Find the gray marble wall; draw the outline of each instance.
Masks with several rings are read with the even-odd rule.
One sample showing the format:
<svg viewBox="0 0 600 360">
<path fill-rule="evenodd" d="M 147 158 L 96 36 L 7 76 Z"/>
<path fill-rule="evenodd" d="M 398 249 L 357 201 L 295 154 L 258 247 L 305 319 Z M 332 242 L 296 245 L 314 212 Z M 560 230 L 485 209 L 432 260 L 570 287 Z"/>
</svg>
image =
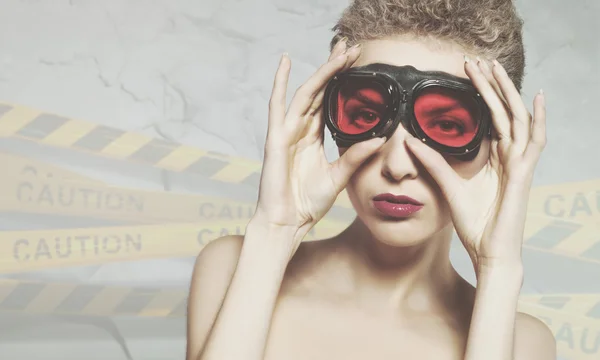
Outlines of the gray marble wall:
<svg viewBox="0 0 600 360">
<path fill-rule="evenodd" d="M 348 1 L 320 0 L 154 0 L 0 0 L 0 101 L 55 114 L 259 162 L 266 132 L 267 105 L 275 69 L 281 53 L 287 50 L 294 62 L 289 88 L 296 88 L 327 59 L 330 28 Z M 556 0 L 521 0 L 517 3 L 526 23 L 527 70 L 523 93 L 528 105 L 540 87 L 547 93 L 548 115 L 548 145 L 538 167 L 535 186 L 558 185 L 556 192 L 578 190 L 577 182 L 597 180 L 585 190 L 588 201 L 600 187 L 598 98 L 600 81 L 599 2 L 595 0 L 560 1 Z M 15 312 L 6 312 L 0 304 L 0 359 L 126 359 L 128 350 L 132 359 L 182 359 L 184 355 L 185 318 L 153 319 L 126 316 L 92 318 L 28 315 L 27 306 L 14 305 Z M 46 146 L 18 137 L 0 137 L 0 152 L 51 163 L 111 185 L 156 192 L 212 193 L 214 184 L 195 178 L 163 173 L 160 169 L 104 159 L 75 151 Z M 163 258 L 159 256 L 124 262 L 86 263 L 29 268 L 29 262 L 17 270 L 4 271 L 2 277 L 21 281 L 70 282 L 112 286 L 177 287 L 185 290 L 191 273 L 193 252 L 184 252 L 179 256 Z M 600 293 L 600 260 L 578 259 L 558 253 L 525 250 L 527 277 L 523 292 L 529 294 Z M 138 224 L 118 219 L 100 221 L 91 217 L 67 218 L 59 214 L 39 214 L 17 208 L 4 211 L 0 217 L 0 228 L 3 232 L 39 229 L 110 226 Z M 581 346 L 581 331 L 559 339 L 565 359 L 590 359 L 600 355 L 600 321 L 587 318 L 590 336 L 587 355 Z M 468 260 L 458 245 L 451 252 L 457 268 L 472 280 Z M 589 223 L 600 223 L 600 199 L 598 204 L 590 203 Z M 225 186 L 216 190 L 249 199 L 256 195 L 254 188 L 231 193 Z M 6 246 L 3 262 L 12 261 L 14 247 Z M 328 138 L 326 144 L 328 156 L 334 158 L 337 151 Z M 0 288 L 0 303 L 11 295 Z"/>
</svg>

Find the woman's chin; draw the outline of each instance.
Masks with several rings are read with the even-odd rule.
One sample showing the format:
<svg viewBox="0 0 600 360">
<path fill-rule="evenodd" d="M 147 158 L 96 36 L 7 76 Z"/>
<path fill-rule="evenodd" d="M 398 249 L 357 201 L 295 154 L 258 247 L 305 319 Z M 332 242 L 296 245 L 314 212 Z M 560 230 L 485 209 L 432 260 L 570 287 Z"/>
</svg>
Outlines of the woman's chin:
<svg viewBox="0 0 600 360">
<path fill-rule="evenodd" d="M 405 223 L 397 224 L 399 223 L 380 223 L 369 226 L 373 240 L 385 245 L 395 247 L 410 247 L 419 245 L 424 243 L 427 241 L 428 235 L 424 228 L 419 229 L 418 225 L 409 226 Z"/>
<path fill-rule="evenodd" d="M 446 224 L 429 221 L 417 218 L 408 218 L 399 220 L 392 221 L 388 219 L 371 219 L 366 225 L 374 239 L 378 242 L 385 245 L 395 247 L 412 247 L 422 245 L 427 243 L 434 238 L 440 235 L 440 231 L 444 228 Z"/>
</svg>

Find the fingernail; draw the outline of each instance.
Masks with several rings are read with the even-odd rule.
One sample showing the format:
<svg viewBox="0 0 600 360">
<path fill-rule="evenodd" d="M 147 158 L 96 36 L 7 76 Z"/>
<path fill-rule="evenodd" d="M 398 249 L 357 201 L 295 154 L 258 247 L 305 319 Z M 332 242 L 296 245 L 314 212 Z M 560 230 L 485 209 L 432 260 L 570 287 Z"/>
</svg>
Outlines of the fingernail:
<svg viewBox="0 0 600 360">
<path fill-rule="evenodd" d="M 478 55 L 476 58 L 476 60 L 478 64 L 481 63 L 481 59 Z"/>
<path fill-rule="evenodd" d="M 495 59 L 492 61 L 494 66 L 498 66 L 496 65 L 500 66 L 499 62 Z"/>
<path fill-rule="evenodd" d="M 484 69 L 488 70 L 490 69 L 488 60 L 482 60 L 481 63 L 484 68 Z"/>
<path fill-rule="evenodd" d="M 288 59 L 288 55 L 289 56 L 287 52 L 283 52 L 280 59 L 280 64 L 282 64 L 287 57 Z"/>
<path fill-rule="evenodd" d="M 470 59 L 465 53 L 464 58 L 465 63 L 469 63 L 470 61 Z"/>
<path fill-rule="evenodd" d="M 348 38 L 346 36 L 342 37 L 339 41 L 339 43 L 346 42 L 348 41 Z"/>
<path fill-rule="evenodd" d="M 378 139 L 373 141 L 374 146 L 378 147 L 383 146 L 384 142 L 385 144 L 386 138 L 384 137 L 378 137 L 373 139 Z"/>
<path fill-rule="evenodd" d="M 539 92 L 539 94 L 544 95 L 544 93 L 543 89 L 540 89 Z"/>
<path fill-rule="evenodd" d="M 356 44 L 346 50 L 345 53 L 349 53 L 355 49 L 359 48 L 362 45 L 359 43 L 357 44 Z"/>
</svg>

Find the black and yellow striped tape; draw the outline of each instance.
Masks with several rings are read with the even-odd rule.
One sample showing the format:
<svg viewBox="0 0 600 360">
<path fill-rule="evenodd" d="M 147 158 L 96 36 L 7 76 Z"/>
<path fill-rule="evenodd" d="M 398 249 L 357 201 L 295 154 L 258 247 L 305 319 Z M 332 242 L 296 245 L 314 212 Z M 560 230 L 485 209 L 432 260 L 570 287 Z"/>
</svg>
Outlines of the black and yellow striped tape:
<svg viewBox="0 0 600 360">
<path fill-rule="evenodd" d="M 64 148 L 86 153 L 115 159 L 131 161 L 178 173 L 198 175 L 222 183 L 245 185 L 258 188 L 262 166 L 260 162 L 221 154 L 174 142 L 154 138 L 134 132 L 129 132 L 82 120 L 70 118 L 14 104 L 0 103 L 0 137 L 15 137 L 32 141 L 49 146 Z M 340 209 L 344 214 L 353 209 L 346 192 L 342 191 L 332 209 L 332 213 Z"/>
<path fill-rule="evenodd" d="M 569 257 L 580 261 L 600 263 L 600 222 L 594 223 L 590 222 L 586 223 L 580 223 L 543 217 L 532 216 L 528 214 L 524 235 L 524 247 L 538 251 Z"/>
<path fill-rule="evenodd" d="M 225 155 L 174 142 L 154 138 L 133 132 L 129 132 L 82 120 L 70 118 L 14 104 L 0 103 L 0 137 L 16 137 L 31 140 L 42 144 L 70 149 L 113 158 L 138 162 L 170 171 L 195 174 L 224 183 L 242 184 L 257 187 L 259 183 L 261 167 L 259 162 Z M 586 221 L 597 222 L 600 218 L 600 179 L 581 182 L 545 186 L 533 189 L 529 208 L 534 213 L 564 220 L 581 222 Z M 346 193 L 342 191 L 335 206 L 348 209 L 352 207 Z"/>
<path fill-rule="evenodd" d="M 15 179 L 9 176 L 0 179 L 0 210 L 33 213 L 71 215 L 107 219 L 129 220 L 149 224 L 76 229 L 54 229 L 30 231 L 5 231 L 0 234 L 0 272 L 15 272 L 58 267 L 97 264 L 115 261 L 126 261 L 162 257 L 193 256 L 198 253 L 207 240 L 227 234 L 242 234 L 254 210 L 254 204 L 237 202 L 211 197 L 139 191 L 73 181 L 31 179 L 30 173 Z M 579 223 L 529 215 L 525 227 L 525 248 L 569 257 L 582 261 L 600 263 L 600 225 L 592 223 Z M 325 238 L 341 232 L 349 223 L 351 219 L 339 219 L 327 216 L 316 228 L 311 239 Z"/>
<path fill-rule="evenodd" d="M 528 206 L 528 212 L 560 220 L 572 221 L 580 223 L 600 223 L 600 179 L 591 180 L 569 183 L 540 186 L 534 187 L 531 191 Z"/>
<path fill-rule="evenodd" d="M 0 280 L 0 312 L 9 313 L 23 313 L 33 315 L 57 315 L 105 317 L 126 316 L 163 318 L 167 317 L 186 317 L 188 290 L 173 288 L 131 287 L 88 284 L 28 282 L 12 280 Z M 556 338 L 560 355 L 570 360 L 588 360 L 597 359 L 600 354 L 600 295 L 546 294 L 548 295 L 523 295 L 519 302 L 519 310 L 537 317 L 546 322 L 552 330 Z"/>
<path fill-rule="evenodd" d="M 0 194 L 6 200 L 0 209 L 40 213 L 57 213 L 146 222 L 167 221 L 178 222 L 197 221 L 199 213 L 212 216 L 214 221 L 237 220 L 236 214 L 246 214 L 255 205 L 221 200 L 205 202 L 201 197 L 107 187 L 96 180 L 70 173 L 64 175 L 58 167 L 22 158 L 8 163 L 8 175 L 0 181 Z M 172 143 L 79 120 L 71 119 L 21 106 L 0 104 L 0 136 L 15 136 L 46 144 L 122 159 L 139 161 L 168 170 L 196 173 L 221 182 L 257 185 L 253 180 L 260 175 L 260 163 L 226 156 L 176 143 Z M 566 256 L 585 261 L 600 262 L 600 239 L 597 234 L 600 221 L 600 179 L 585 182 L 554 185 L 532 189 L 525 235 L 525 247 Z M 352 207 L 344 191 L 332 209 L 330 220 L 338 222 L 336 229 L 345 226 L 353 214 Z M 45 174 L 53 174 L 52 179 Z"/>
<path fill-rule="evenodd" d="M 55 215 L 68 215 L 82 217 L 106 219 L 137 223 L 248 220 L 254 212 L 255 204 L 211 196 L 157 191 L 145 191 L 106 185 L 97 180 L 88 178 L 35 160 L 0 153 L 0 158 L 4 171 L 0 181 L 0 211 L 12 211 L 16 212 Z"/>
<path fill-rule="evenodd" d="M 530 314 L 546 322 L 554 334 L 557 343 L 558 355 L 569 360 L 595 360 L 600 358 L 600 295 L 596 294 L 577 295 L 567 294 L 549 294 L 547 295 L 527 295 L 522 297 L 519 306 L 519 311 Z"/>
<path fill-rule="evenodd" d="M 191 223 L 130 226 L 119 226 L 95 228 L 57 229 L 26 231 L 0 231 L 0 273 L 9 273 L 63 267 L 100 264 L 112 262 L 158 258 L 195 257 L 207 243 L 219 237 L 227 235 L 244 235 L 247 221 L 226 221 L 224 222 Z M 345 228 L 338 223 L 324 220 L 316 225 L 306 237 L 306 241 L 322 239 L 336 235 Z"/>
<path fill-rule="evenodd" d="M 140 223 L 248 220 L 252 217 L 256 202 L 235 201 L 221 197 L 179 193 L 168 191 L 147 191 L 107 185 L 96 179 L 89 178 L 57 166 L 20 156 L 0 152 L 0 161 L 3 165 L 4 173 L 0 180 L 0 211 L 55 215 L 68 215 L 82 217 L 116 220 L 121 222 Z M 337 208 L 327 214 L 326 218 L 344 222 L 353 220 L 354 210 Z"/>
<path fill-rule="evenodd" d="M 220 154 L 173 142 L 153 138 L 139 134 L 108 127 L 90 122 L 61 116 L 18 105 L 0 103 L 0 137 L 14 136 L 36 141 L 43 144 L 87 152 L 114 158 L 140 162 L 168 170 L 198 174 L 223 182 L 242 183 L 254 186 L 258 185 L 261 166 L 259 162 L 253 162 Z"/>
<path fill-rule="evenodd" d="M 107 157 L 138 162 L 170 171 L 195 174 L 224 183 L 241 184 L 257 187 L 259 183 L 261 167 L 259 162 L 225 155 L 174 142 L 153 138 L 133 132 L 129 132 L 82 120 L 70 118 L 14 104 L 0 103 L 0 137 L 16 137 L 31 140 L 42 144 L 70 149 Z M 532 190 L 529 206 L 531 212 L 561 220 L 581 222 L 589 221 L 594 222 L 600 221 L 600 179 L 587 181 L 538 187 Z M 346 193 L 342 191 L 335 206 L 348 209 L 352 207 Z"/>
<path fill-rule="evenodd" d="M 23 231 L 0 231 L 0 273 L 10 273 L 42 269 L 99 264 L 118 261 L 133 261 L 143 259 L 196 256 L 206 243 L 224 235 L 233 234 L 243 235 L 245 231 L 246 219 L 221 221 L 198 221 L 191 223 L 178 223 L 90 228 L 58 229 Z M 554 253 L 584 261 L 600 263 L 600 257 L 597 251 L 599 244 L 597 226 L 562 223 L 547 220 L 527 223 L 526 232 L 532 234 L 525 243 L 524 247 L 538 251 Z M 321 239 L 337 235 L 350 223 L 323 219 L 307 237 L 306 241 Z"/>
<path fill-rule="evenodd" d="M 187 291 L 172 289 L 161 289 L 149 287 L 124 287 L 88 284 L 28 282 L 9 280 L 0 280 L 0 312 L 19 312 L 31 314 L 48 314 L 94 316 L 116 316 L 123 315 L 143 317 L 180 317 L 186 315 L 186 307 Z"/>
<path fill-rule="evenodd" d="M 174 316 L 181 316 L 186 313 L 182 310 L 188 294 L 187 289 L 146 287 L 113 286 L 111 285 L 12 280 L 8 279 L 0 279 L 0 311 L 16 311 L 37 314 L 74 314 L 98 316 L 128 315 L 157 317 Z M 572 319 L 585 319 L 600 328 L 600 294 L 525 294 L 519 298 L 519 310 L 537 316 L 542 309 L 548 314 L 560 313 Z"/>
</svg>

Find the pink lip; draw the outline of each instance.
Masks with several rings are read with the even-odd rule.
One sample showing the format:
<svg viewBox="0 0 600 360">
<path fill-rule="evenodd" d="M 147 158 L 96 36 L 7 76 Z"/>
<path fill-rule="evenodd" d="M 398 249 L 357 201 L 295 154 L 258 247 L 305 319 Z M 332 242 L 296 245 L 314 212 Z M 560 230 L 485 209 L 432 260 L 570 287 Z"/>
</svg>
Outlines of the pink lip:
<svg viewBox="0 0 600 360">
<path fill-rule="evenodd" d="M 412 198 L 402 195 L 395 195 L 388 193 L 380 194 L 373 198 L 374 207 L 381 213 L 386 216 L 396 218 L 406 218 L 420 210 L 423 206 L 423 204 Z"/>
</svg>

